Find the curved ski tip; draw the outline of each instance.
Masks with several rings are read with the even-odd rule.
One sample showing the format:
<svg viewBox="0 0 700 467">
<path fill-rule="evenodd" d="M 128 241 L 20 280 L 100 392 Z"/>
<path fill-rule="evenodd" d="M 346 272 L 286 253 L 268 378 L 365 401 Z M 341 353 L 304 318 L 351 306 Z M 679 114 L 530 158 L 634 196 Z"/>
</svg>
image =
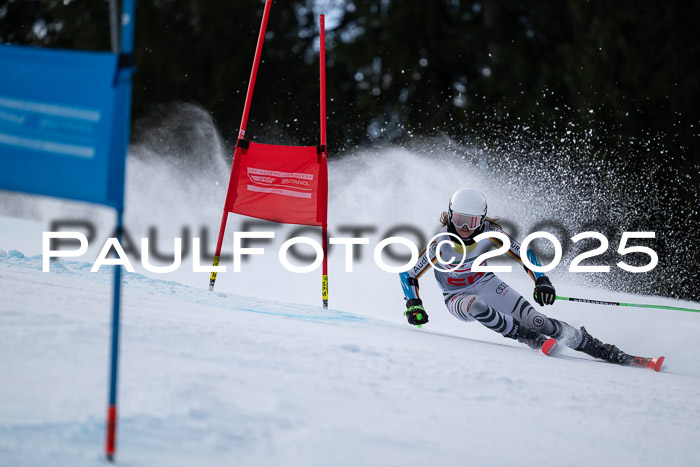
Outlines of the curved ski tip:
<svg viewBox="0 0 700 467">
<path fill-rule="evenodd" d="M 663 363 L 666 357 L 662 356 L 656 359 L 655 358 L 654 369 L 657 372 L 659 372 Z"/>
<path fill-rule="evenodd" d="M 546 340 L 541 349 L 544 354 L 549 356 L 553 351 L 556 347 L 558 343 L 555 339 L 551 338 L 550 338 Z"/>
</svg>

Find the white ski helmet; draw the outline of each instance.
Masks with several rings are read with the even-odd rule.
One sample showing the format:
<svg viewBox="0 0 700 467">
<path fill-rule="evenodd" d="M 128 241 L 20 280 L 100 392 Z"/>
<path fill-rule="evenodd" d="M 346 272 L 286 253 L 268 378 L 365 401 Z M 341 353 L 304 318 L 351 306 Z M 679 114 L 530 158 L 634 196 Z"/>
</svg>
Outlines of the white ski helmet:
<svg viewBox="0 0 700 467">
<path fill-rule="evenodd" d="M 487 211 L 487 203 L 484 195 L 480 191 L 472 189 L 460 189 L 453 194 L 450 201 L 448 214 L 450 222 L 457 228 L 462 228 L 466 227 L 470 230 L 475 230 L 483 224 Z"/>
</svg>

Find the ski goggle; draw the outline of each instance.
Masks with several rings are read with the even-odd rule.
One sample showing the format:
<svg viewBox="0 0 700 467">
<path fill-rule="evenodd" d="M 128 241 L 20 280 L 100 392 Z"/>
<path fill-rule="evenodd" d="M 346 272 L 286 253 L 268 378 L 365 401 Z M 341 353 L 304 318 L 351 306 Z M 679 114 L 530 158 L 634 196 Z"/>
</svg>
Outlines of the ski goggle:
<svg viewBox="0 0 700 467">
<path fill-rule="evenodd" d="M 451 221 L 455 227 L 460 228 L 468 228 L 469 230 L 473 230 L 477 228 L 482 224 L 484 216 L 477 215 L 465 214 L 450 211 Z"/>
</svg>

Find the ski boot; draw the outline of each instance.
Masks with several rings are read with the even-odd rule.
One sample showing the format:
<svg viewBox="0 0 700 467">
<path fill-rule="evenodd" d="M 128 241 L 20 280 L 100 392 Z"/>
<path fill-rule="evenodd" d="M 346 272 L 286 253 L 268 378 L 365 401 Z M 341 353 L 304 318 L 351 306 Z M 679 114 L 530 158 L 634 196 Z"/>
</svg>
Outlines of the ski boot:
<svg viewBox="0 0 700 467">
<path fill-rule="evenodd" d="M 548 338 L 540 333 L 534 330 L 523 327 L 522 326 L 519 330 L 517 338 L 518 342 L 523 343 L 527 345 L 531 348 L 535 350 L 540 350 Z"/>
<path fill-rule="evenodd" d="M 603 360 L 607 362 L 625 365 L 628 364 L 627 360 L 627 355 L 614 345 L 610 344 L 605 344 L 590 335 L 582 325 L 581 330 L 583 337 L 580 345 L 575 350 L 580 351 L 595 358 Z"/>
<path fill-rule="evenodd" d="M 528 328 L 520 324 L 517 324 L 517 328 L 515 328 L 506 336 L 515 339 L 519 342 L 527 345 L 534 350 L 540 350 L 548 356 L 554 349 L 557 343 L 555 339 L 550 339 L 546 336 L 533 329 Z"/>
</svg>

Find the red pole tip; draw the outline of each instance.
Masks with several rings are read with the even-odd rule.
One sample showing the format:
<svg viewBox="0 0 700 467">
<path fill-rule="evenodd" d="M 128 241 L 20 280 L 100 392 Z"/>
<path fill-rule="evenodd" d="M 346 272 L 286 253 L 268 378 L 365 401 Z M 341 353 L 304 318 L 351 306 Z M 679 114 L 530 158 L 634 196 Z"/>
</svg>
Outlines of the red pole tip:
<svg viewBox="0 0 700 467">
<path fill-rule="evenodd" d="M 106 446 L 105 448 L 106 452 L 106 456 L 109 461 L 113 461 L 115 452 L 116 440 L 116 406 L 111 405 L 108 407 L 107 422 L 107 429 Z"/>
</svg>

